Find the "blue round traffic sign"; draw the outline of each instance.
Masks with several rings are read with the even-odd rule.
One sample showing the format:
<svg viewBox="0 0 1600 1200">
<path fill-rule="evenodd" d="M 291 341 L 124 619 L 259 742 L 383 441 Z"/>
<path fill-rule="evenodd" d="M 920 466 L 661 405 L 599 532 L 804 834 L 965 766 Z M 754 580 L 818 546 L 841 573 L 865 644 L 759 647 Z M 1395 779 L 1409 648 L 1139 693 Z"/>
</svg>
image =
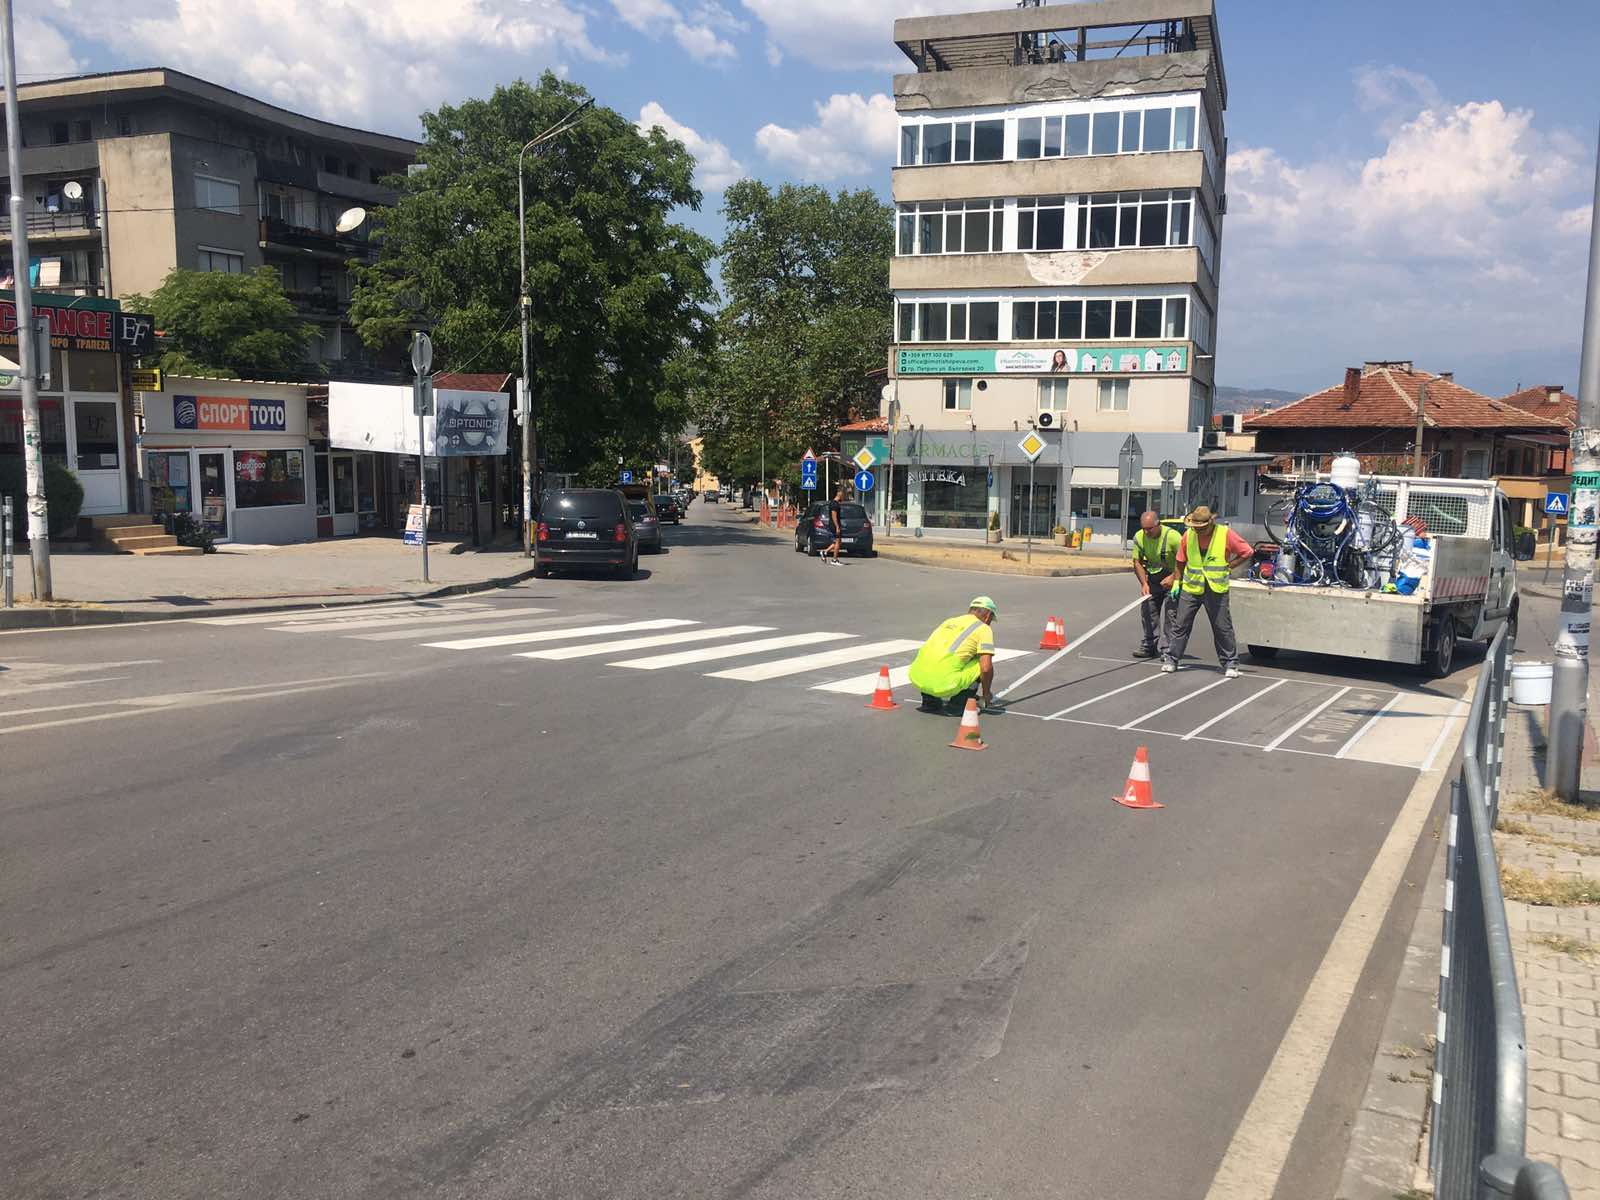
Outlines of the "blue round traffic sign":
<svg viewBox="0 0 1600 1200">
<path fill-rule="evenodd" d="M 872 472 L 863 469 L 858 471 L 854 477 L 854 487 L 857 492 L 868 492 L 875 486 L 875 478 Z"/>
</svg>

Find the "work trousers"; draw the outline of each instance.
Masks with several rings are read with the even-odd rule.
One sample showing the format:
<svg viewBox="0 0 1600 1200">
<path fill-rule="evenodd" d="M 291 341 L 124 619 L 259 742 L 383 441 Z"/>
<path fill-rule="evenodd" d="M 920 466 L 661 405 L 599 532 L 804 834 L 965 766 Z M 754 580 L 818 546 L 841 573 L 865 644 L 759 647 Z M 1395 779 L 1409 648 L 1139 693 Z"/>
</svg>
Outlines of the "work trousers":
<svg viewBox="0 0 1600 1200">
<path fill-rule="evenodd" d="M 1177 602 L 1169 590 L 1156 588 L 1152 582 L 1152 593 L 1140 606 L 1140 614 L 1143 630 L 1142 649 L 1148 653 L 1166 655 L 1171 642 Z"/>
<path fill-rule="evenodd" d="M 1238 655 L 1234 629 L 1231 619 L 1228 594 L 1215 592 L 1208 588 L 1199 596 L 1180 590 L 1169 648 L 1163 656 L 1165 661 L 1176 663 L 1182 659 L 1199 610 L 1203 607 L 1207 613 L 1219 662 L 1224 669 L 1236 665 Z"/>
</svg>

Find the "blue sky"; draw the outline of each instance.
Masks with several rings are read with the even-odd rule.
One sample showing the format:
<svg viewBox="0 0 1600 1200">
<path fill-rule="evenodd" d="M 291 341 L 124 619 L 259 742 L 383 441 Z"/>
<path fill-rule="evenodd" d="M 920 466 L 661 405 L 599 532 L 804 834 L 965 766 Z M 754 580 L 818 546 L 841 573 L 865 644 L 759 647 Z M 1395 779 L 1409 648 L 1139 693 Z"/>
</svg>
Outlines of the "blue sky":
<svg viewBox="0 0 1600 1200">
<path fill-rule="evenodd" d="M 1342 367 L 1371 358 L 1409 358 L 1492 395 L 1522 384 L 1576 383 L 1597 119 L 1593 60 L 1600 47 L 1600 5 L 1562 0 L 1343 0 L 1315 5 L 1274 0 L 1217 0 L 1229 94 L 1229 215 L 1225 223 L 1217 381 L 1307 391 L 1337 382 Z M 721 188 L 740 176 L 886 190 L 894 146 L 891 74 L 901 69 L 890 31 L 895 15 L 1011 6 L 1008 0 L 391 0 L 147 0 L 135 7 L 22 5 L 16 38 L 24 78 L 163 63 L 334 121 L 414 135 L 417 111 L 486 91 L 492 83 L 556 68 L 632 119 L 665 126 L 697 155 L 707 208 L 691 222 L 716 237 Z"/>
</svg>

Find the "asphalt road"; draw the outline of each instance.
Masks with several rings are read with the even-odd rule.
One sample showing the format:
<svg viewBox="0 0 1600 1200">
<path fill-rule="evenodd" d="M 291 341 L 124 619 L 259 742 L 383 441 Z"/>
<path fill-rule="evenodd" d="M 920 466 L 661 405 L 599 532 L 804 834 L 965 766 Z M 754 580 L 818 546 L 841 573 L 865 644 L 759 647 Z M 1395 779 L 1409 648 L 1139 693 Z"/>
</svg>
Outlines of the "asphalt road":
<svg viewBox="0 0 1600 1200">
<path fill-rule="evenodd" d="M 1437 686 L 1408 673 L 1289 658 L 1224 685 L 1198 629 L 1192 667 L 1164 681 L 1127 657 L 1137 630 L 1129 578 L 1026 579 L 867 560 L 826 567 L 700 503 L 632 582 L 560 578 L 415 608 L 0 635 L 0 1193 L 29 1197 L 904 1197 L 1203 1197 L 1422 767 L 1449 759 L 1451 713 L 1478 657 Z M 871 678 L 979 591 L 997 597 L 1012 712 L 984 718 L 985 754 L 947 749 L 955 725 L 942 718 L 864 708 Z M 1285 1160 L 1278 1197 L 1330 1197 L 1432 838 L 1405 847 L 1405 875 L 1357 989 Z M 1149 745 L 1160 813 L 1131 813 L 1113 804 L 1137 745 Z M 1071 649 L 1059 658 L 1033 649 L 1047 615 L 1064 615 Z"/>
</svg>

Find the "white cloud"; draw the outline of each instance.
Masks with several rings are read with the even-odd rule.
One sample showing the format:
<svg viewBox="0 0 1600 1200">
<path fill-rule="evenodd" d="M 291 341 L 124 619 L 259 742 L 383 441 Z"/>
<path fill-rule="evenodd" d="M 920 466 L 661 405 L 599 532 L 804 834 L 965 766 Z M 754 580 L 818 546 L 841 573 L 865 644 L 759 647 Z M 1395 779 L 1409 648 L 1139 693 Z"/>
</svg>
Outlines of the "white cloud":
<svg viewBox="0 0 1600 1200">
<path fill-rule="evenodd" d="M 1431 80 L 1392 68 L 1357 78 L 1358 101 L 1380 121 L 1383 150 L 1363 162 L 1328 158 L 1293 161 L 1269 147 L 1236 147 L 1228 161 L 1219 376 L 1225 380 L 1267 381 L 1314 357 L 1321 373 L 1328 364 L 1381 356 L 1425 359 L 1441 369 L 1500 351 L 1565 353 L 1578 331 L 1588 207 L 1578 207 L 1590 169 L 1582 149 L 1569 134 L 1538 129 L 1532 111 L 1507 108 L 1497 100 L 1425 105 L 1383 135 L 1384 115 L 1409 94 L 1414 100 L 1437 95 Z"/>
<path fill-rule="evenodd" d="M 724 143 L 715 139 L 703 137 L 697 131 L 673 119 L 658 102 L 652 101 L 645 104 L 641 110 L 637 124 L 641 131 L 647 132 L 652 128 L 660 128 L 667 136 L 682 142 L 696 160 L 698 181 L 707 191 L 722 191 L 745 175 L 745 169 L 732 155 Z"/>
<path fill-rule="evenodd" d="M 720 5 L 713 2 L 704 3 L 687 16 L 667 0 L 612 0 L 613 6 L 624 21 L 639 32 L 652 36 L 668 30 L 684 51 L 697 61 L 706 62 L 735 57 L 735 47 L 720 34 L 739 31 L 746 27 Z"/>
<path fill-rule="evenodd" d="M 24 83 L 32 77 L 75 74 L 83 71 L 83 63 L 73 52 L 66 36 L 54 25 L 37 15 L 18 11 L 15 15 L 15 41 L 18 73 Z"/>
<path fill-rule="evenodd" d="M 913 67 L 893 43 L 893 23 L 895 18 L 1015 7 L 1015 0 L 743 0 L 743 5 L 765 25 L 770 41 L 788 54 L 823 69 L 912 71 Z"/>
<path fill-rule="evenodd" d="M 164 63 L 277 104 L 348 124 L 370 124 L 415 134 L 417 113 L 446 100 L 481 91 L 484 77 L 531 76 L 544 66 L 559 68 L 565 55 L 610 62 L 616 58 L 594 44 L 582 9 L 567 0 L 389 0 L 379 5 L 353 0 L 168 0 L 143 6 L 138 14 L 107 23 L 99 9 L 69 5 L 58 20 L 79 39 L 103 43 L 122 61 Z"/>
<path fill-rule="evenodd" d="M 835 95 L 815 105 L 818 118 L 816 125 L 793 129 L 769 123 L 756 132 L 756 143 L 769 160 L 806 180 L 827 180 L 886 169 L 892 164 L 898 133 L 898 120 L 892 99 L 881 93 L 865 98 L 856 93 Z"/>
</svg>

